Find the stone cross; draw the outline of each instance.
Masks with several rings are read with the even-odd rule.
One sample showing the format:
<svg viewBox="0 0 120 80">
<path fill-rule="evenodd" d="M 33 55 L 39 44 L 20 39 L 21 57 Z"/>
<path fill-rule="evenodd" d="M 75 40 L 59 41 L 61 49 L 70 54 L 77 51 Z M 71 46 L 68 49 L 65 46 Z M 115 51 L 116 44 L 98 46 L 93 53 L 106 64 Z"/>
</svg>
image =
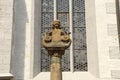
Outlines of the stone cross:
<svg viewBox="0 0 120 80">
<path fill-rule="evenodd" d="M 62 76 L 61 63 L 61 59 L 63 54 L 64 56 L 65 50 L 66 49 L 70 46 L 71 42 L 71 40 L 69 34 L 71 33 L 67 33 L 62 30 L 60 26 L 60 22 L 59 20 L 55 20 L 53 23 L 53 26 L 51 31 L 46 33 L 45 34 L 42 39 L 42 43 L 44 47 L 45 48 L 47 49 L 49 56 L 50 54 L 51 60 L 51 66 L 50 64 L 51 68 L 50 66 L 51 72 L 51 80 L 62 80 Z"/>
</svg>

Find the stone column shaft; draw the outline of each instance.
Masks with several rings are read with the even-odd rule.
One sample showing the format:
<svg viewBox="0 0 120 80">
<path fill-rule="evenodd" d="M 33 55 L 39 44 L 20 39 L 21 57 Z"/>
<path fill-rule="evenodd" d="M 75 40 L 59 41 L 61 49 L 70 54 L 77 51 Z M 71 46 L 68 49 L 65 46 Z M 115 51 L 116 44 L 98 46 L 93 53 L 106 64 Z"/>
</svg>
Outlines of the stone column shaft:
<svg viewBox="0 0 120 80">
<path fill-rule="evenodd" d="M 60 22 L 61 21 L 57 20 L 53 22 L 53 26 L 52 29 L 49 33 L 45 33 L 44 37 L 43 35 L 42 43 L 44 47 L 48 50 L 48 53 L 51 57 L 51 80 L 62 80 L 62 76 L 61 65 L 61 58 L 63 54 L 64 56 L 65 50 L 66 49 L 70 46 L 71 42 L 71 40 L 69 34 L 71 33 L 67 33 L 63 31 L 60 27 Z"/>
<path fill-rule="evenodd" d="M 61 65 L 61 57 L 55 56 L 51 56 L 51 80 L 62 80 L 62 76 Z"/>
</svg>

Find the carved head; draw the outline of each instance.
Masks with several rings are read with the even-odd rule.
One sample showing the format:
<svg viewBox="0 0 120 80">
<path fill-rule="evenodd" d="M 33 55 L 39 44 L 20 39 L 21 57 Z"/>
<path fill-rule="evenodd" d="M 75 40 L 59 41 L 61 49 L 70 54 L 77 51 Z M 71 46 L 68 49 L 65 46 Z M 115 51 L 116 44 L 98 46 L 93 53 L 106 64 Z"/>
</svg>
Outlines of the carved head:
<svg viewBox="0 0 120 80">
<path fill-rule="evenodd" d="M 53 23 L 53 30 L 54 28 L 61 29 L 60 26 L 60 21 L 59 20 L 55 20 Z"/>
</svg>

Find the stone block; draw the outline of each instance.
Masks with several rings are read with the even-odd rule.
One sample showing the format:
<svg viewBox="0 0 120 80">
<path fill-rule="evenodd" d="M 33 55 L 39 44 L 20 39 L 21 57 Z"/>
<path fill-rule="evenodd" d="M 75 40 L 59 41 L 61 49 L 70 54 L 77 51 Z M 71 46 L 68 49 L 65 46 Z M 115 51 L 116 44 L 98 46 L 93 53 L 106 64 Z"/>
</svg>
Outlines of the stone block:
<svg viewBox="0 0 120 80">
<path fill-rule="evenodd" d="M 107 24 L 108 32 L 108 36 L 114 36 L 118 35 L 117 28 L 117 24 Z"/>
<path fill-rule="evenodd" d="M 120 59 L 119 46 L 109 46 L 109 55 L 110 59 Z"/>
<path fill-rule="evenodd" d="M 3 59 L 1 54 L 0 57 L 0 66 L 3 62 Z"/>
<path fill-rule="evenodd" d="M 111 78 L 116 79 L 120 79 L 120 70 L 112 70 L 111 73 Z"/>
<path fill-rule="evenodd" d="M 1 66 L 0 64 L 0 73 L 8 73 L 9 69 L 10 69 L 10 65 L 6 65 L 2 64 Z"/>
<path fill-rule="evenodd" d="M 12 20 L 13 16 L 12 18 L 13 12 L 13 0 L 0 0 L 0 73 L 9 73 L 10 71 L 10 65 L 11 51 L 11 43 L 12 41 L 11 42 L 12 38 L 12 22 L 13 18 Z"/>
<path fill-rule="evenodd" d="M 9 65 L 10 63 L 10 56 L 8 55 L 2 55 L 3 61 L 3 65 Z"/>
<path fill-rule="evenodd" d="M 116 13 L 115 4 L 114 2 L 108 2 L 104 5 L 106 5 L 106 13 L 109 14 L 115 14 Z"/>
</svg>

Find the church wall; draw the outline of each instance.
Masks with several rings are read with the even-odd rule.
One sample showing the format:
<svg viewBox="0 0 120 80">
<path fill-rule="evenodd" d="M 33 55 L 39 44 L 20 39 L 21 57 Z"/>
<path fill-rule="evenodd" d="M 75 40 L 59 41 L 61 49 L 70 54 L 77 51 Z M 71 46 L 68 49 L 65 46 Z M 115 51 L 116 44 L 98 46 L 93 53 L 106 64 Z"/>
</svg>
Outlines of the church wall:
<svg viewBox="0 0 120 80">
<path fill-rule="evenodd" d="M 120 64 L 120 61 L 119 56 L 120 58 L 119 49 L 119 44 L 117 28 L 116 9 L 115 0 L 97 0 L 95 1 L 96 15 L 96 26 L 97 36 L 98 48 L 99 70 L 99 76 L 100 78 L 113 79 L 120 79 L 120 66 L 119 68 Z"/>
<path fill-rule="evenodd" d="M 69 80 L 74 80 L 72 79 L 80 80 L 78 79 L 87 80 L 85 79 L 94 80 L 106 80 L 119 78 L 119 64 L 116 64 L 119 62 L 118 55 L 119 51 L 118 46 L 118 40 L 116 32 L 117 32 L 116 17 L 115 6 L 115 2 L 112 0 L 98 0 L 100 1 L 96 0 L 94 2 L 86 1 L 88 5 L 87 4 L 86 11 L 88 11 L 87 15 L 86 13 L 87 21 L 87 29 L 88 49 L 88 67 L 89 69 L 87 73 L 82 72 L 80 73 L 63 73 L 63 78 L 67 80 L 69 78 Z M 26 2 L 22 4 L 26 5 L 23 7 L 27 10 L 17 9 L 16 14 L 23 17 L 22 19 L 18 19 L 17 26 L 20 25 L 19 23 L 26 19 L 26 15 L 28 19 L 27 19 L 28 21 L 23 24 L 26 24 L 28 25 L 25 25 L 25 32 L 23 32 L 25 43 L 25 44 L 21 46 L 25 46 L 25 49 L 23 53 L 21 53 L 25 56 L 20 57 L 24 59 L 24 60 L 22 64 L 24 67 L 23 72 L 22 70 L 20 74 L 16 74 L 21 78 L 19 75 L 23 75 L 24 80 L 34 80 L 43 79 L 47 76 L 46 80 L 49 80 L 49 73 L 39 73 L 39 65 L 37 66 L 39 60 L 36 57 L 37 57 L 39 50 L 35 48 L 40 46 L 37 47 L 36 44 L 39 43 L 38 38 L 35 37 L 35 33 L 38 37 L 38 33 L 36 33 L 36 31 L 38 28 L 36 27 L 39 27 L 39 22 L 35 22 L 38 20 L 36 16 L 38 16 L 39 15 L 39 9 L 35 9 L 36 7 L 33 8 L 33 6 L 37 6 L 35 5 L 29 4 L 32 2 L 24 1 Z M 21 13 L 25 11 L 25 12 L 24 16 L 20 14 L 21 11 Z M 18 64 L 15 69 L 20 66 Z M 38 13 L 33 13 L 33 11 L 38 12 Z M 22 42 L 21 44 L 23 43 L 22 39 L 20 42 Z M 74 76 L 71 78 L 68 76 Z M 15 52 L 17 53 L 20 55 L 22 55 L 18 53 L 19 52 Z M 32 20 L 33 18 L 37 20 Z M 32 15 L 29 14 L 32 12 Z M 18 35 L 21 35 L 18 33 L 17 31 Z M 36 38 L 37 39 L 37 43 L 36 41 Z M 30 10 L 31 8 L 32 10 L 32 11 Z M 32 19 L 29 18 L 32 17 Z M 96 5 L 91 5 L 94 4 Z M 39 6 L 38 4 L 37 7 Z M 27 28 L 30 27 L 32 28 Z M 20 36 L 19 39 L 20 41 Z M 89 41 L 92 40 L 94 41 Z M 33 51 L 30 50 L 32 49 Z M 16 62 L 17 63 L 20 61 Z M 35 39 L 33 39 L 34 37 Z M 21 47 L 20 49 L 22 49 Z M 35 57 L 33 56 L 37 56 Z M 32 65 L 31 63 L 32 61 Z M 35 23 L 37 24 L 34 24 Z M 19 30 L 19 27 L 18 28 Z M 111 33 L 112 32 L 114 33 Z M 115 49 L 117 50 L 114 50 Z M 34 59 L 35 58 L 37 59 Z M 34 77 L 31 77 L 32 76 Z M 86 76 L 88 77 L 85 77 Z"/>
<path fill-rule="evenodd" d="M 31 25 L 32 31 L 32 36 L 31 34 L 32 44 L 31 42 L 32 46 L 31 44 L 32 50 L 31 60 L 32 64 L 30 65 L 31 67 L 31 77 L 34 77 L 40 73 L 40 65 L 41 63 L 40 58 L 40 54 L 41 50 L 40 52 L 41 45 L 40 39 L 41 33 L 40 35 L 41 31 L 40 33 L 41 29 L 41 11 L 40 13 L 41 9 L 41 5 L 40 7 L 41 3 L 41 1 L 39 0 L 34 1 L 34 0 L 32 2 L 32 27 Z M 38 45 L 39 43 L 40 45 Z"/>
<path fill-rule="evenodd" d="M 0 0 L 0 79 L 5 78 L 3 77 L 8 77 L 8 78 L 12 77 L 12 74 L 10 72 L 10 68 L 11 68 L 10 64 L 11 58 L 11 51 L 12 37 L 12 25 L 13 21 L 12 23 L 13 15 L 13 0 Z"/>
<path fill-rule="evenodd" d="M 85 1 L 86 5 L 85 3 L 86 17 L 86 30 L 87 44 L 87 51 L 88 65 L 88 72 L 95 76 L 96 77 L 100 76 L 99 75 L 99 71 L 98 58 L 98 53 L 97 55 L 98 51 L 98 47 L 97 38 L 96 23 L 96 14 L 95 10 L 96 12 L 95 4 L 95 0 L 87 0 Z M 92 68 L 93 67 L 95 68 Z"/>
<path fill-rule="evenodd" d="M 14 76 L 13 80 L 25 80 L 29 79 L 28 76 L 30 73 L 29 69 L 30 65 L 30 60 L 29 60 L 31 53 L 30 47 L 31 43 L 30 44 L 31 40 L 30 38 L 31 34 L 31 31 L 30 33 L 31 27 L 31 0 L 27 1 L 29 0 L 14 0 L 14 28 L 13 39 L 13 43 L 12 47 L 13 45 L 12 54 L 13 54 L 12 57 L 12 62 L 11 67 L 12 65 L 11 72 Z"/>
<path fill-rule="evenodd" d="M 0 75 L 1 77 L 1 73 L 5 72 L 9 73 L 10 67 L 10 59 L 11 47 L 7 45 L 8 46 L 3 46 L 3 41 L 8 44 L 11 45 L 11 41 L 12 40 L 12 54 L 11 71 L 14 77 L 13 80 L 43 80 L 41 79 L 49 80 L 49 73 L 43 73 L 39 71 L 39 60 L 37 54 L 38 56 L 39 48 L 41 46 L 37 46 L 38 43 L 39 45 L 39 38 L 36 36 L 39 36 L 39 32 L 38 28 L 40 23 L 35 21 L 39 20 L 37 16 L 39 15 L 39 9 L 40 8 L 36 9 L 35 4 L 38 0 L 34 3 L 35 0 L 14 0 L 14 4 L 13 31 L 13 39 L 12 39 L 11 38 L 12 28 L 12 3 L 11 1 L 8 3 L 9 0 L 6 1 L 8 2 L 4 2 L 7 0 L 1 0 L 0 3 L 0 9 L 4 9 L 2 5 L 5 3 L 7 8 L 6 8 L 10 15 L 5 17 L 5 13 L 1 14 L 3 18 L 2 19 L 0 15 L 0 31 L 1 35 L 0 41 L 1 46 L 0 53 L 0 59 L 3 58 L 0 61 L 0 65 L 4 66 L 2 61 L 6 61 L 8 66 L 4 68 L 0 66 Z M 63 80 L 120 80 L 120 70 L 119 65 L 120 67 L 120 62 L 119 57 L 120 59 L 119 50 L 118 38 L 117 29 L 116 15 L 115 6 L 115 0 L 86 0 L 86 12 L 87 36 L 88 56 L 88 72 L 72 73 L 63 72 Z M 7 61 L 5 60 L 4 55 L 6 54 L 8 58 Z M 3 24 L 9 24 L 9 29 L 7 29 L 8 27 Z M 8 9 L 8 4 L 9 4 L 10 9 Z M 9 37 L 9 39 L 6 39 L 6 36 Z M 7 33 L 2 32 L 5 31 L 7 30 Z M 39 6 L 39 2 L 37 6 L 38 8 Z M 5 18 L 5 22 L 1 22 L 4 20 Z M 1 26 L 5 26 L 4 29 Z M 38 13 L 33 13 L 35 12 L 33 11 L 38 12 Z M 3 49 L 4 51 L 5 49 L 4 54 L 3 53 Z M 8 22 L 6 21 L 9 20 Z"/>
</svg>

